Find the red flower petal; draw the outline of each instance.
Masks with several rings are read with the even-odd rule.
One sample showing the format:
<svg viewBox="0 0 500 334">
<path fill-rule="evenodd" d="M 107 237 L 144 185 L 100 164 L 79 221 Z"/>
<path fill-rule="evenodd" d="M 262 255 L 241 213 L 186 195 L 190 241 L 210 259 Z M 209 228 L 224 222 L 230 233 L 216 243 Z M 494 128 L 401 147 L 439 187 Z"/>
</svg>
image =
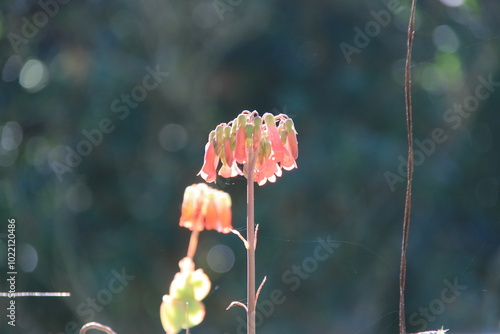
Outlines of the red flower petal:
<svg viewBox="0 0 500 334">
<path fill-rule="evenodd" d="M 186 188 L 183 201 L 182 208 L 181 216 L 179 225 L 182 227 L 185 227 L 191 230 L 203 230 L 203 216 L 202 212 L 203 200 L 202 196 L 199 196 L 199 191 L 193 186 L 191 186 Z"/>
<path fill-rule="evenodd" d="M 207 182 L 215 182 L 217 173 L 216 170 L 219 161 L 219 157 L 215 155 L 215 151 L 213 141 L 209 140 L 205 147 L 205 151 L 204 162 L 203 167 L 197 175 L 199 175 Z"/>
<path fill-rule="evenodd" d="M 207 230 L 210 229 L 218 229 L 216 228 L 220 225 L 219 222 L 219 217 L 217 207 L 215 203 L 215 198 L 211 198 L 216 196 L 212 195 L 213 196 L 209 196 L 205 199 L 207 203 L 205 218 L 205 227 Z"/>
<path fill-rule="evenodd" d="M 290 145 L 288 141 L 287 142 L 285 146 L 287 149 L 287 153 L 285 154 L 283 159 L 280 164 L 281 167 L 288 171 L 293 169 L 298 167 L 297 166 L 295 159 L 293 157 L 293 153 L 290 153 L 294 150 L 290 148 Z"/>
<path fill-rule="evenodd" d="M 288 147 L 290 152 L 292 155 L 293 159 L 297 159 L 298 157 L 298 144 L 296 135 L 295 131 L 291 130 L 293 131 L 287 132 L 287 139 L 286 143 Z"/>
<path fill-rule="evenodd" d="M 282 142 L 274 120 L 274 116 L 270 114 L 264 114 L 264 118 L 267 129 L 267 135 L 270 142 L 273 153 L 273 156 L 276 162 L 281 162 L 284 156 L 287 151 Z"/>
</svg>

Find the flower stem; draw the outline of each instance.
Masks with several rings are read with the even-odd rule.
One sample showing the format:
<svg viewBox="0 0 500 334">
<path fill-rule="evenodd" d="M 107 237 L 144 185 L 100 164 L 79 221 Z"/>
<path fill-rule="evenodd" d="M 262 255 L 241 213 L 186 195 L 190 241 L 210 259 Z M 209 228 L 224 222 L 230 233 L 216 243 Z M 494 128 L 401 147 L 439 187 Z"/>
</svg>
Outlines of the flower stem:
<svg viewBox="0 0 500 334">
<path fill-rule="evenodd" d="M 198 230 L 193 230 L 191 234 L 190 240 L 188 248 L 187 257 L 193 259 L 194 256 L 197 248 L 199 232 Z"/>
<path fill-rule="evenodd" d="M 247 177 L 247 240 L 248 244 L 247 253 L 247 334 L 255 334 L 256 297 L 255 284 L 255 240 L 254 217 L 254 169 L 256 157 L 254 152 L 249 149 L 248 156 L 248 162 L 246 167 Z"/>
</svg>

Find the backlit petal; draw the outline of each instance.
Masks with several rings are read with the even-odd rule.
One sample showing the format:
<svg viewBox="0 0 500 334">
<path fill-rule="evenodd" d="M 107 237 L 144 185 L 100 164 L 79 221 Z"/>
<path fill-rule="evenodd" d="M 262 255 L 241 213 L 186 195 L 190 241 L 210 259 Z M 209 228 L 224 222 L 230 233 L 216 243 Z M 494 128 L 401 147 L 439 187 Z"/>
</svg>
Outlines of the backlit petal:
<svg viewBox="0 0 500 334">
<path fill-rule="evenodd" d="M 215 155 L 215 151 L 213 141 L 209 140 L 205 147 L 205 152 L 204 163 L 201 170 L 198 174 L 207 182 L 215 182 L 217 173 L 216 169 L 219 162 L 219 157 Z"/>
<path fill-rule="evenodd" d="M 179 225 L 185 227 L 191 230 L 196 230 L 201 231 L 205 229 L 213 229 L 223 233 L 228 233 L 232 229 L 231 220 L 231 200 L 229 194 L 209 187 L 205 184 L 196 184 L 186 188 L 182 205 L 182 211 Z M 232 171 L 237 175 L 241 172 L 234 161 Z"/>
</svg>

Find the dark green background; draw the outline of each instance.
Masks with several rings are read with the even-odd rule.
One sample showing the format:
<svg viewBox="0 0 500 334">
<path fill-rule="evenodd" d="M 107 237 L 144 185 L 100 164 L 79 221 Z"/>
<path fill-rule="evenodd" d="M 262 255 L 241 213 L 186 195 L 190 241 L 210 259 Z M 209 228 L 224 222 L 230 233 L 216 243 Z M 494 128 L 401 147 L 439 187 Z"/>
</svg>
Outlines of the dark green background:
<svg viewBox="0 0 500 334">
<path fill-rule="evenodd" d="M 232 120 L 244 109 L 287 114 L 294 119 L 299 141 L 298 169 L 284 173 L 277 183 L 256 188 L 256 220 L 260 225 L 257 265 L 257 280 L 269 276 L 260 298 L 269 301 L 272 292 L 280 289 L 287 300 L 268 312 L 257 333 L 397 333 L 399 254 L 405 190 L 403 178 L 388 186 L 387 171 L 395 174 L 407 150 L 402 72 L 405 53 L 409 1 L 393 1 L 399 11 L 381 28 L 370 11 L 389 13 L 383 1 L 364 0 L 264 1 L 195 1 L 147 0 L 135 1 L 73 0 L 49 9 L 55 15 L 15 49 L 8 36 L 22 36 L 22 27 L 44 9 L 37 1 L 3 1 L 0 7 L 0 64 L 2 71 L 0 98 L 0 126 L 16 121 L 22 129 L 22 138 L 12 150 L 12 123 L 2 129 L 0 197 L 0 288 L 5 292 L 7 218 L 16 218 L 18 253 L 17 291 L 68 291 L 71 298 L 17 298 L 17 327 L 6 326 L 7 298 L 0 298 L 1 333 L 74 333 L 71 322 L 99 321 L 113 327 L 117 333 L 163 333 L 157 309 L 187 249 L 190 232 L 177 226 L 184 187 L 202 181 L 198 174 L 208 133 L 220 123 Z M 482 78 L 500 82 L 500 3 L 496 0 L 466 0 L 464 5 L 454 9 L 438 1 L 419 1 L 413 59 L 414 136 L 430 150 L 415 169 L 406 299 L 408 332 L 450 327 L 450 333 L 500 333 L 500 230 L 499 85 L 464 118 L 453 112 L 453 105 L 470 101 Z M 244 317 L 243 309 L 224 310 L 232 300 L 245 300 L 245 251 L 237 236 L 203 231 L 195 261 L 212 279 L 213 289 L 205 301 L 207 317 L 192 333 L 238 333 L 239 319 Z M 74 149 L 106 117 L 114 126 L 81 162 L 59 180 L 51 166 L 66 159 L 66 145 Z M 296 289 L 282 276 L 314 254 L 318 238 L 328 239 L 340 241 L 334 253 L 304 278 Z M 170 74 L 125 116 L 113 110 L 112 103 L 143 83 L 149 66 Z M 76 310 L 89 298 L 95 298 L 122 269 L 135 278 L 93 317 Z M 216 186 L 232 195 L 235 228 L 245 232 L 245 178 L 219 179 Z M 44 63 L 49 77 L 45 87 L 34 93 L 20 86 L 19 71 L 32 58 Z M 207 264 L 207 251 L 216 244 L 228 245 L 235 253 L 235 266 L 225 274 L 214 273 Z M 364 30 L 375 26 L 372 38 L 347 60 L 341 49 L 342 42 L 355 46 L 356 29 Z M 21 271 L 22 249 L 35 248 L 39 260 L 33 272 Z M 433 130 L 442 128 L 447 138 L 429 149 Z M 428 307 L 440 309 L 431 320 L 418 312 Z M 454 295 L 445 288 L 455 281 L 466 287 Z M 213 5 L 223 3 L 231 9 L 218 15 Z M 170 123 L 181 133 L 160 130 Z"/>
</svg>

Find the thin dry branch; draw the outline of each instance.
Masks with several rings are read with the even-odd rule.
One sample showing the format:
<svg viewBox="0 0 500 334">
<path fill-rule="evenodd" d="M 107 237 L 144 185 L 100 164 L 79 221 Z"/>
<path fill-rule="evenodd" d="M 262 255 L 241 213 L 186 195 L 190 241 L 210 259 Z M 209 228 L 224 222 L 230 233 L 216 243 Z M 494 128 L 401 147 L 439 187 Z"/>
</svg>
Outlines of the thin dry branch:
<svg viewBox="0 0 500 334">
<path fill-rule="evenodd" d="M 401 258 L 400 267 L 400 283 L 399 320 L 400 334 L 406 334 L 405 317 L 405 304 L 404 295 L 406 275 L 406 256 L 410 223 L 411 205 L 411 194 L 413 174 L 413 145 L 412 122 L 412 109 L 411 86 L 411 53 L 413 44 L 414 32 L 414 22 L 415 16 L 416 0 L 412 0 L 411 10 L 408 27 L 407 53 L 405 71 L 405 100 L 407 125 L 408 147 L 407 185 L 402 238 Z"/>
<path fill-rule="evenodd" d="M 81 328 L 80 333 L 80 334 L 84 334 L 89 330 L 94 329 L 102 331 L 108 334 L 116 334 L 116 332 L 115 332 L 109 327 L 97 322 L 91 322 L 86 324 Z"/>
<path fill-rule="evenodd" d="M 229 306 L 225 309 L 228 310 L 234 306 L 237 305 L 243 307 L 247 312 L 248 310 L 248 309 L 246 305 L 241 302 L 237 301 L 232 301 L 234 302 L 231 302 Z"/>
</svg>

